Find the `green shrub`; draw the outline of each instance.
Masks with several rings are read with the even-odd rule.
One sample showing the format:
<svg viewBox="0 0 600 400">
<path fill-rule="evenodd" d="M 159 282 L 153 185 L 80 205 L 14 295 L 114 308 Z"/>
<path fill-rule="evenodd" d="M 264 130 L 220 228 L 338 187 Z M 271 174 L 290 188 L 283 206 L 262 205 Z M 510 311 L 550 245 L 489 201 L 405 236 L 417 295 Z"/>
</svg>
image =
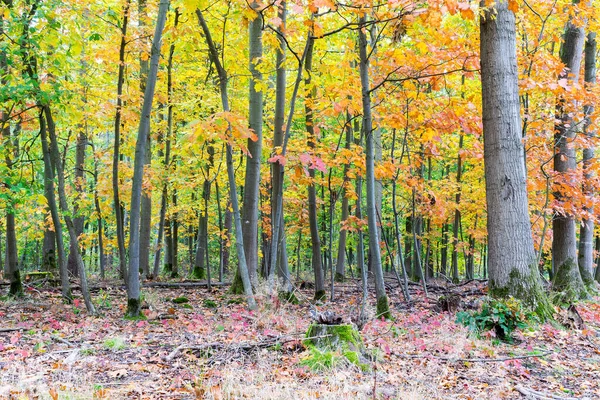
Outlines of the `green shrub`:
<svg viewBox="0 0 600 400">
<path fill-rule="evenodd" d="M 511 341 L 511 335 L 515 329 L 526 327 L 527 316 L 523 310 L 521 303 L 516 299 L 511 297 L 505 300 L 487 299 L 483 304 L 480 311 L 474 312 L 460 312 L 456 314 L 456 322 L 468 327 L 473 332 L 477 334 L 493 330 L 497 338 L 504 341 Z"/>
</svg>

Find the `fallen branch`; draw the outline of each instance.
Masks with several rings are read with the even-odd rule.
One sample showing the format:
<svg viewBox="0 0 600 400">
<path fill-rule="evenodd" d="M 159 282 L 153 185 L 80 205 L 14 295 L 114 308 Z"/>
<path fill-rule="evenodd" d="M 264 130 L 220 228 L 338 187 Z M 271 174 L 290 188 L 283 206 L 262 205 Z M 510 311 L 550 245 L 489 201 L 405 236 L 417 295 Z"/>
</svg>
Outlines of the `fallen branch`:
<svg viewBox="0 0 600 400">
<path fill-rule="evenodd" d="M 0 328 L 0 333 L 2 333 L 18 331 L 24 330 L 26 328 L 20 327 L 14 327 L 10 328 Z"/>
<path fill-rule="evenodd" d="M 484 363 L 489 362 L 500 362 L 523 359 L 542 357 L 549 355 L 554 353 L 554 351 L 544 352 L 544 353 L 528 355 L 524 355 L 508 357 L 496 358 L 458 358 L 438 356 L 433 355 L 429 354 L 423 355 L 410 355 L 406 354 L 402 356 L 413 359 L 425 359 L 427 358 L 440 360 L 454 362 L 480 362 Z"/>
<path fill-rule="evenodd" d="M 580 400 L 584 398 L 568 397 L 564 397 L 552 394 L 548 394 L 531 389 L 518 385 L 515 388 L 517 391 L 528 398 L 533 398 L 537 400 Z"/>
<path fill-rule="evenodd" d="M 251 343 L 247 342 L 234 345 L 231 343 L 228 344 L 220 342 L 214 342 L 201 345 L 189 345 L 183 344 L 176 347 L 173 351 L 163 358 L 165 361 L 169 362 L 173 360 L 180 352 L 188 350 L 194 351 L 211 350 L 217 350 L 221 349 L 230 350 L 241 350 L 245 351 L 260 348 L 270 347 L 279 344 L 284 344 L 298 340 L 300 340 L 298 337 L 288 336 L 282 336 L 258 342 Z M 305 338 L 302 338 L 302 340 L 308 340 L 332 336 L 330 335 L 323 335 Z"/>
</svg>

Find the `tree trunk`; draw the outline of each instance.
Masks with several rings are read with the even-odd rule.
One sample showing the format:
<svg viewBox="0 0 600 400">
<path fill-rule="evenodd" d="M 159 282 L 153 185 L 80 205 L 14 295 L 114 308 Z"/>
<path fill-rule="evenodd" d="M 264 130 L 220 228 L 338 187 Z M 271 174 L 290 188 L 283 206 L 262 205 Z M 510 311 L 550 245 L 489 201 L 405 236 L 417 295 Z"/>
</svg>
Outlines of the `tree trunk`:
<svg viewBox="0 0 600 400">
<path fill-rule="evenodd" d="M 150 129 L 150 118 L 157 77 L 162 34 L 169 5 L 169 0 L 160 0 L 159 8 L 151 53 L 150 70 L 148 76 L 140 118 L 140 122 L 136 144 L 133 174 L 130 219 L 129 261 L 127 290 L 128 302 L 126 316 L 137 319 L 141 314 L 139 269 L 140 256 L 140 216 L 143 176 L 144 164 L 146 153 L 147 141 Z"/>
<path fill-rule="evenodd" d="M 60 157 L 55 127 L 50 108 L 47 104 L 43 108 L 49 138 L 50 140 L 50 155 L 55 166 L 58 184 L 59 203 L 68 232 L 70 241 L 70 245 L 74 252 L 80 283 L 81 290 L 88 313 L 93 315 L 96 313 L 88 287 L 85 268 L 79 248 L 78 237 L 75 229 L 75 225 L 71 217 L 71 211 L 68 204 L 65 189 L 64 168 Z M 42 141 L 46 140 L 45 128 L 42 132 Z"/>
<path fill-rule="evenodd" d="M 244 249 L 242 226 L 235 177 L 235 172 L 233 162 L 233 150 L 230 142 L 226 146 L 226 157 L 227 171 L 230 193 L 230 197 L 232 204 L 236 235 L 236 248 L 238 257 L 239 271 L 247 300 L 249 309 L 254 311 L 257 307 L 254 297 Z M 219 88 L 223 111 L 228 112 L 230 111 L 227 89 L 228 83 L 228 76 L 220 61 L 216 46 L 213 41 L 208 27 L 201 11 L 197 8 L 196 13 L 208 47 L 210 57 L 215 65 L 219 76 Z M 231 134 L 231 126 L 227 125 L 228 134 Z"/>
<path fill-rule="evenodd" d="M 88 144 L 88 139 L 83 130 L 78 133 L 76 148 L 76 158 L 74 171 L 75 173 L 75 189 L 77 193 L 77 198 L 79 199 L 83 192 L 83 187 L 85 179 L 84 168 L 85 170 L 85 151 Z M 76 202 L 72 209 L 75 216 L 73 220 L 77 237 L 78 237 L 83 233 L 84 223 L 84 218 L 81 216 L 77 216 L 79 208 L 78 204 Z M 75 250 L 71 246 L 67 263 L 69 272 L 76 277 L 78 276 L 77 269 L 77 263 L 75 259 Z"/>
<path fill-rule="evenodd" d="M 592 288 L 594 280 L 594 261 L 593 257 L 594 247 L 594 230 L 595 226 L 594 215 L 594 206 L 584 207 L 584 211 L 588 213 L 588 216 L 584 217 L 580 228 L 579 249 L 579 268 L 583 281 L 588 288 Z M 583 149 L 583 161 L 584 175 L 583 192 L 586 197 L 592 200 L 594 195 L 593 182 L 595 178 L 595 174 L 593 170 L 595 147 L 593 144 L 596 134 L 595 129 L 592 127 L 590 117 L 594 112 L 594 107 L 591 105 L 584 106 L 585 123 L 584 132 L 590 142 L 587 147 Z M 589 32 L 585 46 L 585 82 L 589 90 L 596 82 L 596 33 Z"/>
<path fill-rule="evenodd" d="M 553 290 L 563 293 L 565 302 L 588 297 L 577 263 L 576 217 L 566 210 L 555 212 L 552 223 L 553 230 L 552 253 L 555 276 L 553 280 Z M 554 181 L 564 185 L 570 186 L 571 175 L 576 169 L 576 153 L 573 142 L 576 134 L 576 129 L 570 111 L 566 110 L 566 100 L 562 98 L 557 101 L 556 113 L 554 169 L 558 173 Z M 561 61 L 566 65 L 558 79 L 567 79 L 571 82 L 577 82 L 579 75 L 585 39 L 584 29 L 575 25 L 569 20 L 565 33 L 565 39 L 560 52 Z M 560 203 L 565 197 L 558 187 L 554 194 L 555 199 Z"/>
<path fill-rule="evenodd" d="M 143 188 L 142 193 L 140 217 L 140 235 L 139 272 L 146 277 L 150 274 L 149 264 L 150 260 L 151 226 L 152 209 L 151 194 L 149 190 Z M 143 95 L 145 93 L 146 83 L 149 71 L 149 60 L 147 52 L 148 43 L 145 30 L 147 14 L 146 7 L 146 0 L 138 0 L 138 20 L 143 48 L 139 55 L 140 73 L 140 90 Z M 144 161 L 144 170 L 149 169 L 151 164 L 152 154 L 151 138 L 150 131 L 148 131 Z M 148 175 L 144 172 L 144 176 Z"/>
<path fill-rule="evenodd" d="M 171 224 L 171 229 L 170 234 L 172 242 L 171 251 L 171 270 L 170 277 L 175 278 L 179 276 L 179 267 L 178 262 L 179 256 L 178 252 L 179 236 L 179 226 L 178 213 L 174 212 L 171 217 L 170 221 L 172 225 Z M 172 195 L 172 204 L 175 209 L 177 208 L 178 195 L 176 189 L 174 189 Z"/>
<path fill-rule="evenodd" d="M 366 176 L 365 176 L 367 191 L 367 215 L 369 234 L 369 250 L 371 254 L 372 266 L 372 270 L 375 276 L 375 286 L 377 302 L 377 316 L 382 317 L 389 318 L 390 314 L 384 281 L 379 243 L 379 228 L 377 222 L 377 216 L 375 192 L 374 159 L 374 143 L 371 110 L 369 71 L 369 61 L 367 55 L 367 40 L 364 30 L 366 22 L 365 16 L 360 16 L 358 35 L 359 33 L 360 74 L 362 94 L 363 122 L 362 127 L 366 142 Z"/>
<path fill-rule="evenodd" d="M 280 289 L 285 299 L 289 299 L 292 288 L 287 255 L 285 228 L 285 222 L 282 210 L 278 213 L 276 212 L 278 201 L 283 202 L 278 197 L 282 191 L 283 180 L 282 179 L 283 166 L 279 163 L 272 163 L 272 192 L 271 196 L 272 222 L 272 241 L 271 246 L 278 246 L 277 251 L 271 251 L 271 256 L 278 257 L 275 263 L 271 262 L 277 270 L 278 276 L 283 282 L 283 287 Z M 286 54 L 285 50 L 286 46 L 285 42 L 282 36 L 286 25 L 287 10 L 286 9 L 286 2 L 282 0 L 278 10 L 278 16 L 281 20 L 281 24 L 278 30 L 279 34 L 278 36 L 279 46 L 276 52 L 276 69 L 275 108 L 273 141 L 274 151 L 275 154 L 280 151 L 284 143 L 284 128 L 286 93 L 286 71 L 285 66 Z M 276 238 L 274 234 L 276 223 L 278 234 Z M 269 276 L 271 273 L 269 266 Z"/>
<path fill-rule="evenodd" d="M 246 170 L 242 211 L 243 225 L 243 239 L 247 265 L 250 278 L 253 283 L 257 282 L 258 256 L 258 200 L 260 195 L 259 188 L 262 145 L 263 91 L 255 87 L 262 82 L 262 75 L 258 65 L 261 61 L 263 53 L 262 38 L 262 32 L 263 20 L 259 4 L 253 0 L 249 6 L 256 12 L 254 18 L 249 24 L 249 68 L 251 75 L 249 86 L 249 126 L 256 136 L 256 140 L 248 139 L 248 154 L 246 158 Z"/>
<path fill-rule="evenodd" d="M 315 169 L 310 167 L 309 171 L 310 179 L 310 183 L 308 187 L 308 202 L 309 220 L 311 239 L 312 263 L 315 279 L 315 300 L 319 300 L 325 298 L 325 289 L 323 263 L 321 248 L 321 243 L 319 235 L 316 187 L 314 182 L 315 178 Z M 312 65 L 312 61 L 314 46 L 314 40 L 310 39 L 310 44 L 306 54 L 305 69 L 306 73 L 305 84 L 306 95 L 305 100 L 305 127 L 308 135 L 307 139 L 307 143 L 313 156 L 316 145 L 316 136 L 314 130 L 313 107 L 313 101 L 314 89 L 311 84 Z"/>
<path fill-rule="evenodd" d="M 487 219 L 489 248 L 489 281 L 490 293 L 496 297 L 515 296 L 543 317 L 550 316 L 552 310 L 542 286 L 535 258 L 528 208 L 527 192 L 521 135 L 520 105 L 518 94 L 518 76 L 516 50 L 515 16 L 504 0 L 497 0 L 492 8 L 486 10 L 480 20 L 480 36 L 484 154 L 488 215 Z"/>
<path fill-rule="evenodd" d="M 346 273 L 345 268 L 346 259 L 345 261 L 347 230 L 341 227 L 339 235 L 338 250 L 336 265 L 335 280 L 339 282 L 344 282 Z M 342 197 L 341 212 L 342 210 L 340 224 L 344 224 L 349 216 L 349 199 L 348 199 L 346 187 L 349 183 L 348 174 L 350 164 L 344 164 L 344 176 L 343 187 L 341 193 Z M 346 127 L 345 125 L 346 136 L 345 149 L 350 150 L 353 137 L 353 132 L 350 115 L 347 111 L 346 118 Z"/>
<path fill-rule="evenodd" d="M 123 10 L 123 17 L 121 25 L 121 37 L 119 49 L 119 59 L 116 106 L 114 125 L 114 139 L 113 152 L 112 175 L 113 197 L 113 204 L 116 222 L 116 231 L 118 248 L 119 264 L 119 271 L 121 276 L 127 285 L 127 275 L 124 222 L 124 213 L 120 198 L 119 184 L 120 184 L 119 172 L 121 136 L 120 136 L 122 111 L 123 103 L 122 99 L 125 74 L 125 51 L 127 43 L 127 38 L 126 38 L 130 5 L 131 0 L 127 0 Z"/>
<path fill-rule="evenodd" d="M 15 211 L 12 193 L 9 194 L 6 206 L 6 271 L 10 283 L 9 296 L 21 296 L 23 293 L 23 288 L 20 273 L 17 262 L 17 245 L 15 219 Z M 8 170 L 12 172 L 14 154 L 10 123 L 8 119 L 8 114 L 2 109 L 0 109 L 0 117 L 2 141 L 4 142 L 5 159 Z M 3 49 L 0 53 L 0 76 L 2 84 L 6 84 L 6 78 L 8 70 L 6 55 Z M 12 187 L 10 173 L 9 176 L 4 178 L 4 184 L 10 192 Z M 0 37 L 3 33 L 3 25 L 2 16 L 0 16 Z"/>
</svg>

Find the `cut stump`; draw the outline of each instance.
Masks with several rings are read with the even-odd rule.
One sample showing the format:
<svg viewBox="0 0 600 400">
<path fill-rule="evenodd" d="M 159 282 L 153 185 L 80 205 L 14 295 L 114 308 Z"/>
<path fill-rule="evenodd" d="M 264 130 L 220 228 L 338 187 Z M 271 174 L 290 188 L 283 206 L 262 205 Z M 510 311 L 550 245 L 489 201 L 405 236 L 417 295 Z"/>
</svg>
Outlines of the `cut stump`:
<svg viewBox="0 0 600 400">
<path fill-rule="evenodd" d="M 306 347 L 311 351 L 312 357 L 326 353 L 338 354 L 351 363 L 366 371 L 371 370 L 370 361 L 370 356 L 366 350 L 361 336 L 355 326 L 348 324 L 332 325 L 315 323 L 310 326 L 307 332 L 305 343 Z"/>
</svg>

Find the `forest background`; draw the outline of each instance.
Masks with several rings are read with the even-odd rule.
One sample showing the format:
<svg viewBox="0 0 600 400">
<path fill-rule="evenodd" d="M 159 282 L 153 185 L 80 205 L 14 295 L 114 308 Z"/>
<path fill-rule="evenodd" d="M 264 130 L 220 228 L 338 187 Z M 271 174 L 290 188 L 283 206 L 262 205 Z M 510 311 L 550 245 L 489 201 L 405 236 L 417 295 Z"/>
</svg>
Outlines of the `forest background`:
<svg viewBox="0 0 600 400">
<path fill-rule="evenodd" d="M 550 300 L 567 304 L 597 294 L 600 237 L 595 225 L 598 179 L 596 158 L 596 35 L 599 3 L 560 0 L 479 2 L 449 0 L 368 2 L 300 1 L 139 1 L 65 2 L 26 0 L 3 0 L 0 16 L 0 119 L 2 124 L 0 209 L 4 210 L 1 258 L 12 296 L 22 293 L 23 278 L 39 270 L 59 277 L 62 298 L 73 299 L 71 278 L 76 276 L 88 313 L 97 313 L 86 280 L 120 278 L 127 289 L 127 316 L 135 318 L 142 316 L 140 282 L 185 277 L 201 280 L 211 289 L 214 282 L 230 281 L 232 293 L 245 294 L 248 309 L 257 309 L 255 294 L 263 283 L 289 301 L 296 302 L 300 286 L 311 286 L 315 300 L 336 299 L 336 287 L 354 276 L 363 280 L 363 303 L 368 302 L 368 278 L 374 278 L 377 316 L 391 316 L 384 278 L 395 277 L 403 295 L 391 302 L 411 301 L 410 282 L 420 282 L 427 297 L 427 282 L 439 279 L 453 283 L 490 278 L 490 293 L 499 297 L 515 296 L 544 319 L 553 313 L 543 283 L 551 286 Z M 500 232 L 496 211 L 488 207 L 490 172 L 494 152 L 485 149 L 486 122 L 515 108 L 501 102 L 518 80 L 518 113 L 506 130 L 518 134 L 516 169 L 523 167 L 523 179 L 504 179 L 500 196 L 507 200 L 527 190 L 526 211 L 512 228 L 532 241 L 528 249 L 491 243 L 493 232 Z M 513 48 L 487 66 L 515 61 L 515 81 L 492 80 L 486 89 L 483 49 L 499 37 L 483 39 L 486 23 L 500 24 L 505 16 L 512 25 Z M 498 115 L 485 113 L 486 96 L 498 91 Z M 513 260 L 499 262 L 498 253 Z"/>
</svg>

